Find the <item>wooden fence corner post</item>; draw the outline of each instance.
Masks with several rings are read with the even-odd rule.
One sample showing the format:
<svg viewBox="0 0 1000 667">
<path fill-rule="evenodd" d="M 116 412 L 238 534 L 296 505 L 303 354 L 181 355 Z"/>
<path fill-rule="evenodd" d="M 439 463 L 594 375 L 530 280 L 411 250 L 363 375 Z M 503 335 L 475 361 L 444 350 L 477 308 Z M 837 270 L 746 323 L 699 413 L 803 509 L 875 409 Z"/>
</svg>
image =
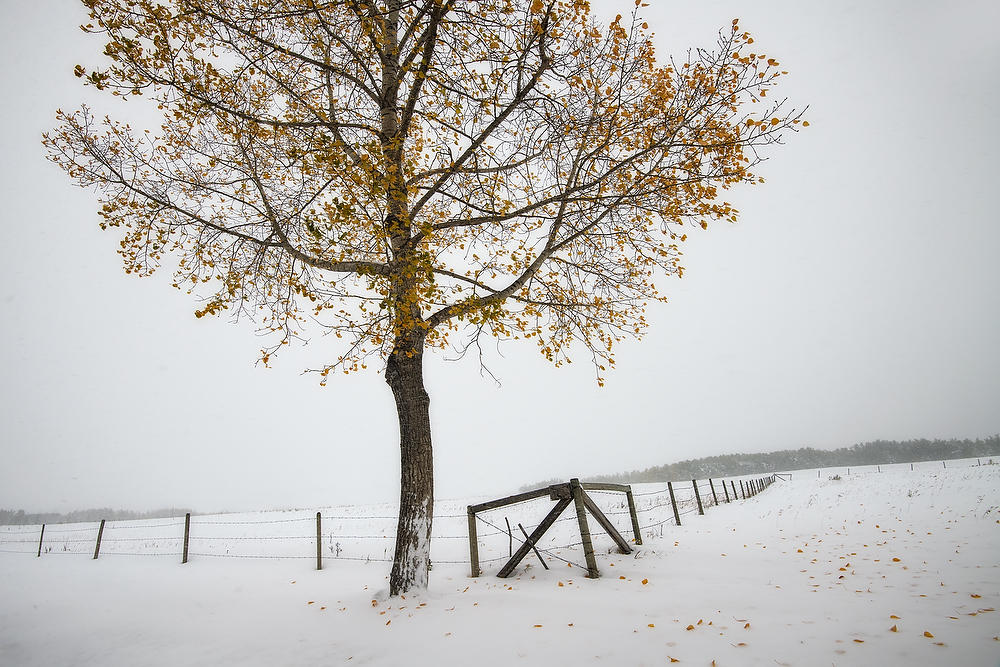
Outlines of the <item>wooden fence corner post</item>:
<svg viewBox="0 0 1000 667">
<path fill-rule="evenodd" d="M 575 507 L 588 570 L 587 578 L 598 578 L 600 575 L 593 550 L 593 545 L 586 515 L 586 509 L 583 497 L 583 491 L 578 478 L 571 478 L 570 483 L 571 491 Z"/>
<path fill-rule="evenodd" d="M 183 545 L 182 564 L 188 563 L 189 547 L 190 523 L 191 513 L 185 513 Z"/>
<path fill-rule="evenodd" d="M 102 536 L 106 520 L 102 519 L 99 527 L 93 559 L 98 559 L 100 550 Z"/>
<path fill-rule="evenodd" d="M 633 495 L 630 485 L 627 485 L 626 496 L 631 520 L 635 544 L 642 545 L 641 529 L 638 522 L 637 513 Z"/>
<path fill-rule="evenodd" d="M 322 534 L 321 512 L 316 512 L 316 546 L 317 570 L 322 570 L 321 532 Z"/>
<path fill-rule="evenodd" d="M 681 522 L 675 497 L 671 482 L 668 481 L 668 490 L 671 501 L 673 511 L 676 525 L 681 527 Z"/>
<path fill-rule="evenodd" d="M 470 505 L 467 510 L 470 555 L 471 577 L 478 577 L 481 573 L 479 561 L 478 546 L 478 542 L 475 513 Z"/>
</svg>

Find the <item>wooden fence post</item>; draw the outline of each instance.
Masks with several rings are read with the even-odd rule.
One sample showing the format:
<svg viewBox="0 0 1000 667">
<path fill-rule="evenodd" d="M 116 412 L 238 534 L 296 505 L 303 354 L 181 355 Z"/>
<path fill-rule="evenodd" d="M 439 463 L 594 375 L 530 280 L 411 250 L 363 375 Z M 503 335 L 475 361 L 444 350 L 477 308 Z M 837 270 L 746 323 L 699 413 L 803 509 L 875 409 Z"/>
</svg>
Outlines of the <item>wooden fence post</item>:
<svg viewBox="0 0 1000 667">
<path fill-rule="evenodd" d="M 942 461 L 943 469 L 944 467 L 946 470 L 947 465 L 946 467 L 946 462 L 944 461 Z"/>
<path fill-rule="evenodd" d="M 513 553 L 512 546 L 512 532 L 509 520 L 505 515 L 505 521 L 507 526 L 507 530 L 509 539 L 509 547 L 508 552 L 509 550 L 508 558 L 512 557 Z"/>
<path fill-rule="evenodd" d="M 696 479 L 692 481 L 695 495 L 697 503 L 699 515 L 704 515 L 703 507 Z"/>
<path fill-rule="evenodd" d="M 478 542 L 475 513 L 470 505 L 467 510 L 470 556 L 471 577 L 477 577 L 481 574 L 479 562 L 478 547 Z"/>
<path fill-rule="evenodd" d="M 40 557 L 42 550 L 43 541 L 44 535 L 45 525 L 43 522 L 41 529 L 39 540 L 38 550 L 37 557 Z"/>
<path fill-rule="evenodd" d="M 744 485 L 744 481 L 740 479 L 740 489 L 743 501 L 747 499 L 747 494 L 746 489 Z"/>
<path fill-rule="evenodd" d="M 714 506 L 718 506 L 719 504 L 718 497 L 717 497 L 713 482 L 711 478 L 708 479 L 713 497 L 714 502 Z"/>
<path fill-rule="evenodd" d="M 99 527 L 93 559 L 98 559 L 100 548 L 103 531 L 105 523 L 105 519 L 102 519 Z"/>
<path fill-rule="evenodd" d="M 636 508 L 635 506 L 633 494 L 630 485 L 627 485 L 626 496 L 630 514 L 630 518 L 632 523 L 633 532 L 635 544 L 639 545 L 643 545 L 641 531 L 638 521 Z"/>
<path fill-rule="evenodd" d="M 726 480 L 722 480 L 722 487 L 724 491 L 727 504 L 731 502 L 727 485 L 725 481 Z"/>
<path fill-rule="evenodd" d="M 186 513 L 185 518 L 185 523 L 183 545 L 182 564 L 188 563 L 189 546 L 190 524 L 190 513 Z"/>
<path fill-rule="evenodd" d="M 911 469 L 911 473 L 914 469 L 914 465 L 912 462 L 910 465 Z"/>
<path fill-rule="evenodd" d="M 598 578 L 600 575 L 597 565 L 586 515 L 586 509 L 583 497 L 583 490 L 577 477 L 570 480 L 571 491 L 575 507 L 588 570 L 587 578 Z"/>
<path fill-rule="evenodd" d="M 676 526 L 681 526 L 681 522 L 671 482 L 668 481 L 668 489 L 671 502 L 675 519 Z"/>
<path fill-rule="evenodd" d="M 733 492 L 732 496 L 733 500 L 739 500 L 739 498 L 737 494 L 735 484 L 731 479 L 730 483 Z"/>
<path fill-rule="evenodd" d="M 321 512 L 316 512 L 316 546 L 317 570 L 322 570 L 322 554 L 321 547 L 322 543 L 321 538 L 322 529 L 321 518 Z"/>
</svg>

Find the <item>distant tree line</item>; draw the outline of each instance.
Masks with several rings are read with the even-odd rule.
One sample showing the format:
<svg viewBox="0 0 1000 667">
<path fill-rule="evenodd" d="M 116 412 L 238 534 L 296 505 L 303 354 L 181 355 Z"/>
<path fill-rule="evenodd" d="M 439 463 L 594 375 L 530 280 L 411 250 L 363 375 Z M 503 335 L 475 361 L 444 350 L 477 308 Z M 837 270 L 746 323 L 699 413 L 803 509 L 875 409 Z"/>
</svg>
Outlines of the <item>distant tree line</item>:
<svg viewBox="0 0 1000 667">
<path fill-rule="evenodd" d="M 729 454 L 682 461 L 635 471 L 587 477 L 585 481 L 621 483 L 655 482 L 735 476 L 789 470 L 844 466 L 855 466 L 942 460 L 949 459 L 1000 456 L 1000 434 L 982 439 L 958 439 L 932 440 L 922 439 L 902 441 L 878 440 L 832 450 L 821 450 L 808 447 L 798 449 L 752 454 Z M 565 479 L 554 479 L 525 486 L 522 491 L 565 481 Z"/>
<path fill-rule="evenodd" d="M 192 510 L 180 508 L 168 508 L 155 510 L 147 512 L 137 512 L 125 510 L 115 510 L 108 508 L 98 508 L 74 511 L 67 513 L 27 513 L 23 510 L 12 510 L 0 509 L 0 525 L 28 525 L 64 523 L 95 522 L 103 519 L 111 521 L 120 520 L 136 520 L 178 517 L 182 517 Z"/>
</svg>

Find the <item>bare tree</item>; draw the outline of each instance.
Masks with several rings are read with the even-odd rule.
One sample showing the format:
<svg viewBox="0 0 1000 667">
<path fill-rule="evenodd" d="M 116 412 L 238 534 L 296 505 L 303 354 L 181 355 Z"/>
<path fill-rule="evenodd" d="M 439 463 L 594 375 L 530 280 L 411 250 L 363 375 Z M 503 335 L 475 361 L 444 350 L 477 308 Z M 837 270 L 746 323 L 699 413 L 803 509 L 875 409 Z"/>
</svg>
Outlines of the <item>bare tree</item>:
<svg viewBox="0 0 1000 667">
<path fill-rule="evenodd" d="M 800 124 L 799 113 L 765 98 L 783 72 L 776 61 L 751 51 L 752 38 L 734 23 L 720 34 L 716 49 L 690 51 L 684 61 L 657 63 L 646 25 L 636 13 L 601 27 L 583 2 L 482 0 L 83 0 L 91 12 L 87 31 L 103 36 L 108 66 L 91 72 L 77 65 L 76 76 L 113 95 L 146 97 L 164 114 L 160 130 L 139 132 L 87 109 L 58 114 L 59 126 L 44 139 L 50 157 L 80 184 L 100 191 L 102 226 L 119 229 L 125 272 L 149 275 L 170 255 L 175 286 L 204 299 L 196 315 L 249 316 L 274 337 L 260 355 L 265 365 L 283 345 L 316 332 L 329 333 L 340 342 L 318 370 L 325 384 L 330 373 L 358 371 L 373 361 L 382 369 L 397 403 L 402 465 L 399 521 L 390 585 L 392 595 L 427 585 L 433 498 L 431 430 L 422 366 L 425 349 L 466 349 L 482 336 L 533 339 L 546 359 L 561 365 L 572 342 L 588 351 L 601 384 L 617 340 L 643 334 L 647 302 L 660 299 L 653 278 L 682 273 L 678 248 L 688 226 L 736 218 L 737 212 L 719 194 L 736 183 L 754 182 L 758 151 Z"/>
</svg>

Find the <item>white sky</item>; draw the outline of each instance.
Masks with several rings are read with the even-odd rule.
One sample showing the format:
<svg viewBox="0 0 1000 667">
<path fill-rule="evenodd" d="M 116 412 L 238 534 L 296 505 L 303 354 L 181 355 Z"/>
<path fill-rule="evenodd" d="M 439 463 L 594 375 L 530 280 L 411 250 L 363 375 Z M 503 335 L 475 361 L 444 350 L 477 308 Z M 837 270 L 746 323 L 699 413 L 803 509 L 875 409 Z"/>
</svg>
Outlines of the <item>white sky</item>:
<svg viewBox="0 0 1000 667">
<path fill-rule="evenodd" d="M 672 302 L 650 312 L 651 330 L 643 342 L 623 347 L 606 388 L 597 389 L 583 353 L 570 368 L 551 369 L 530 344 L 507 344 L 491 366 L 503 385 L 481 378 L 475 361 L 428 360 L 438 497 L 504 494 L 527 482 L 640 468 L 698 456 L 812 446 L 831 448 L 879 438 L 983 437 L 1000 431 L 1000 226 L 991 205 L 998 179 L 997 83 L 1000 79 L 1000 5 L 994 2 L 684 2 L 651 1 L 647 17 L 664 55 L 713 44 L 716 32 L 738 16 L 759 47 L 792 72 L 780 90 L 798 106 L 809 104 L 811 128 L 791 139 L 761 170 L 768 184 L 733 194 L 743 220 L 694 235 L 687 245 L 685 279 L 662 283 Z M 391 393 L 376 372 L 339 379 L 325 389 L 301 370 L 335 354 L 321 337 L 267 370 L 253 367 L 259 343 L 250 324 L 192 316 L 197 303 L 168 286 L 168 275 L 138 281 L 121 272 L 115 234 L 98 230 L 95 200 L 44 159 L 39 135 L 54 124 L 54 111 L 89 100 L 99 113 L 115 105 L 82 89 L 72 74 L 73 65 L 94 63 L 103 44 L 78 30 L 85 17 L 77 3 L 0 1 L 0 82 L 0 199 L 4 241 L 0 248 L 0 507 L 44 511 L 106 506 L 146 509 L 171 505 L 207 510 L 289 507 L 396 499 L 399 439 Z M 594 2 L 597 12 L 614 16 L 616 2 Z"/>
</svg>

